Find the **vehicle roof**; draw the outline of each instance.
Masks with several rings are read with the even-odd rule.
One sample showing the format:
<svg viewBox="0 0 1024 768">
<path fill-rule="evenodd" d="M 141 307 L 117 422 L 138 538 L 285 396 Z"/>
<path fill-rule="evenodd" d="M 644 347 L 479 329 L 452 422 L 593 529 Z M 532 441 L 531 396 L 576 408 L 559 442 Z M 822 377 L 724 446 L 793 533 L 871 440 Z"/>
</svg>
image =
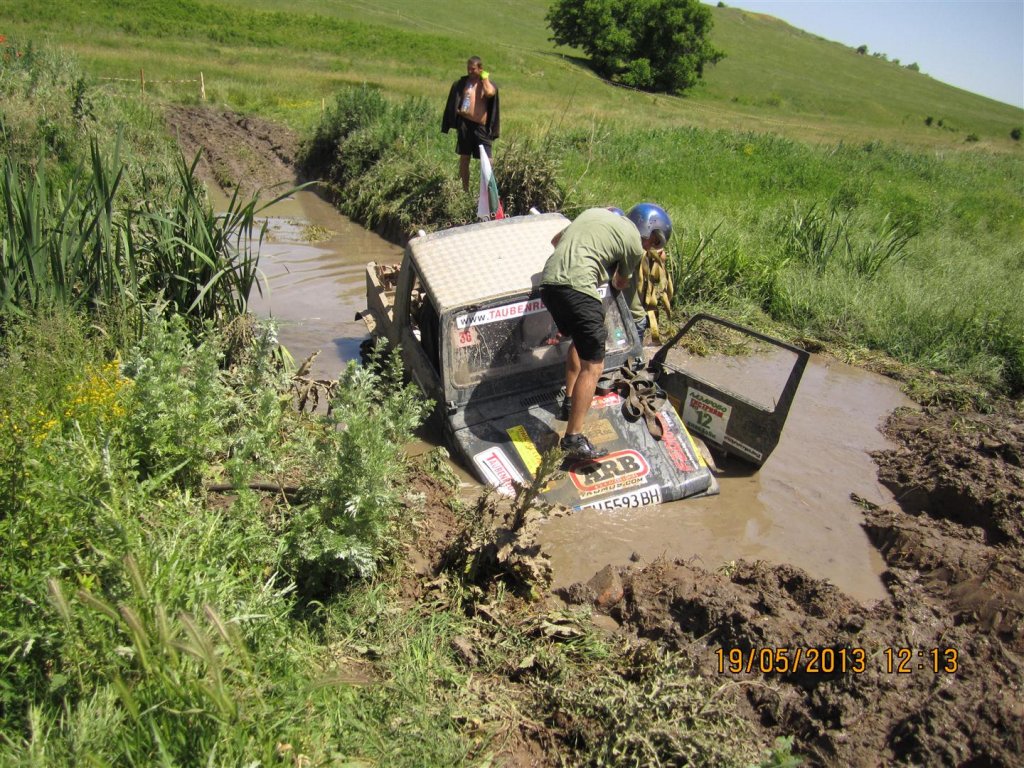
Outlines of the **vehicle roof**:
<svg viewBox="0 0 1024 768">
<path fill-rule="evenodd" d="M 421 278 L 439 313 L 505 295 L 524 292 L 538 285 L 544 264 L 553 249 L 551 239 L 569 224 L 569 219 L 557 212 L 513 217 L 478 223 L 431 233 L 410 240 L 407 247 Z"/>
</svg>

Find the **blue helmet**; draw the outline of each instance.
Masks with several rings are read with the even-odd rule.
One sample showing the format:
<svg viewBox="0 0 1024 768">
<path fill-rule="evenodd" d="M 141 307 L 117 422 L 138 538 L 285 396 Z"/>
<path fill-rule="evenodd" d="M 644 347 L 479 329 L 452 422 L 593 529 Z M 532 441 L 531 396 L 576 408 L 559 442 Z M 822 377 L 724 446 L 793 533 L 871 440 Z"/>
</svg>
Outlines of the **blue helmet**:
<svg viewBox="0 0 1024 768">
<path fill-rule="evenodd" d="M 626 215 L 636 226 L 642 238 L 649 238 L 653 240 L 654 247 L 662 248 L 669 240 L 672 233 L 672 222 L 666 211 L 657 204 L 643 202 L 633 206 Z"/>
</svg>

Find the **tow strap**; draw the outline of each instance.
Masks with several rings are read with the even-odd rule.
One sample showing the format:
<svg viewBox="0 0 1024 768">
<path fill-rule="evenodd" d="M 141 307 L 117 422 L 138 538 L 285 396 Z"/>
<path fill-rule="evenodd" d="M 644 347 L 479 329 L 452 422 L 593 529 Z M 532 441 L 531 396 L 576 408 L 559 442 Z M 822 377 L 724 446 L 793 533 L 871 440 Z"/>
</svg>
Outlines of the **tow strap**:
<svg viewBox="0 0 1024 768">
<path fill-rule="evenodd" d="M 632 422 L 643 418 L 650 433 L 655 440 L 662 440 L 664 428 L 658 415 L 667 403 L 667 395 L 655 381 L 652 374 L 646 370 L 637 371 L 625 365 L 618 370 L 612 386 L 624 399 L 622 407 L 623 415 Z"/>
<path fill-rule="evenodd" d="M 647 315 L 652 339 L 655 343 L 662 343 L 657 317 L 659 308 L 663 308 L 669 317 L 671 316 L 671 304 L 674 293 L 674 284 L 666 262 L 666 250 L 649 251 L 644 254 L 639 265 L 637 281 L 637 295 Z"/>
</svg>

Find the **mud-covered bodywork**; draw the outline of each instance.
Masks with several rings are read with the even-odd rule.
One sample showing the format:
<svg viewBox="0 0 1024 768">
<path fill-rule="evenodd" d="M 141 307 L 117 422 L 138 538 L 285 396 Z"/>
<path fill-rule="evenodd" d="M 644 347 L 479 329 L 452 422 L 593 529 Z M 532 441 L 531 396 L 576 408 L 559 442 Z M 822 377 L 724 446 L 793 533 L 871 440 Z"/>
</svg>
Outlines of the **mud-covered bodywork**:
<svg viewBox="0 0 1024 768">
<path fill-rule="evenodd" d="M 418 236 L 408 243 L 400 270 L 367 265 L 368 310 L 362 314 L 371 332 L 398 347 L 409 375 L 436 404 L 445 440 L 455 456 L 482 481 L 506 493 L 533 479 L 544 452 L 557 445 L 566 425 L 558 416 L 570 340 L 561 337 L 539 295 L 540 272 L 552 250 L 551 239 L 570 222 L 559 214 L 541 214 L 481 223 Z M 636 507 L 718 492 L 718 485 L 673 404 L 660 402 L 651 418 L 628 418 L 624 402 L 630 390 L 620 387 L 598 391 L 583 428 L 593 444 L 609 451 L 598 461 L 565 462 L 563 476 L 550 482 L 542 493 L 548 501 L 574 507 Z M 623 297 L 606 285 L 601 287 L 606 313 L 607 338 L 605 372 L 611 378 L 624 369 L 641 370 L 643 349 Z M 663 364 L 672 384 L 699 386 Z M 714 394 L 732 404 L 730 393 L 714 389 Z M 757 432 L 757 414 L 744 428 Z M 678 403 L 685 397 L 668 392 Z"/>
<path fill-rule="evenodd" d="M 444 423 L 448 439 L 464 462 L 484 481 L 510 494 L 516 483 L 529 482 L 540 463 L 542 453 L 556 445 L 566 425 L 557 417 L 569 340 L 559 337 L 552 319 L 539 298 L 530 294 L 451 314 L 441 333 L 451 403 Z M 613 390 L 595 396 L 583 428 L 592 442 L 610 452 L 601 460 L 564 463 L 565 477 L 551 484 L 543 494 L 547 500 L 575 507 L 638 507 L 717 491 L 717 485 L 678 416 L 669 405 L 658 415 L 664 434 L 656 440 L 643 420 L 630 421 L 623 412 L 623 395 Z M 622 298 L 604 291 L 608 334 L 605 369 L 612 374 L 624 365 L 635 364 L 642 350 Z"/>
</svg>

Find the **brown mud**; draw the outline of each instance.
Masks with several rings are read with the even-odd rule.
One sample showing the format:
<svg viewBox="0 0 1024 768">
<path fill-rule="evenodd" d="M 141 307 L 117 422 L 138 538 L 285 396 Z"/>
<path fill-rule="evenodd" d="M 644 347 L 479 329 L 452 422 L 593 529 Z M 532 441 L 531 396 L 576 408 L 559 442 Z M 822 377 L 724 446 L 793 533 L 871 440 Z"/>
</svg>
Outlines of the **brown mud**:
<svg viewBox="0 0 1024 768">
<path fill-rule="evenodd" d="M 685 652 L 699 674 L 718 682 L 767 742 L 775 735 L 794 735 L 794 751 L 812 765 L 839 766 L 925 765 L 1020 766 L 1024 748 L 1024 410 L 1019 402 L 1002 404 L 990 415 L 933 409 L 896 411 L 884 427 L 895 448 L 875 452 L 879 480 L 891 490 L 896 501 L 883 507 L 861 498 L 862 527 L 884 561 L 885 599 L 865 603 L 793 566 L 738 560 L 714 571 L 683 559 L 604 569 L 604 582 L 580 583 L 558 590 L 568 602 L 594 602 L 597 620 L 605 613 L 627 637 Z M 224 113 L 189 109 L 169 114 L 168 121 L 187 152 L 203 146 L 212 165 L 200 171 L 226 188 L 225 179 L 245 179 L 250 188 L 294 181 L 294 136 L 282 128 Z M 403 591 L 412 600 L 427 591 L 461 525 L 444 502 L 448 490 L 424 480 L 427 500 L 408 559 L 410 576 Z M 503 765 L 558 765 L 561 739 L 557 719 L 541 725 L 542 713 L 521 712 L 532 721 L 532 732 L 498 756 Z"/>
</svg>

